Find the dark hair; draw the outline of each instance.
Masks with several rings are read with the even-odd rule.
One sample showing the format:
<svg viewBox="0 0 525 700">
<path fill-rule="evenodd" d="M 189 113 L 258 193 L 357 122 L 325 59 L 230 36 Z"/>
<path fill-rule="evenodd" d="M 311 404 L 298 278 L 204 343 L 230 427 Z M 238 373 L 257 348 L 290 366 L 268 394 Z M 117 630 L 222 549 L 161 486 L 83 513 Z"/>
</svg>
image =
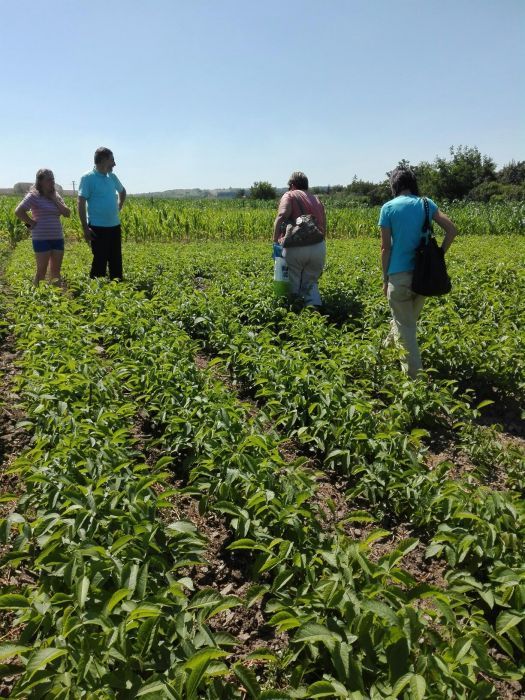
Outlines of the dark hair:
<svg viewBox="0 0 525 700">
<path fill-rule="evenodd" d="M 109 148 L 105 147 L 100 147 L 96 149 L 94 156 L 94 161 L 95 165 L 99 164 L 103 161 L 113 156 L 113 152 Z"/>
<path fill-rule="evenodd" d="M 390 173 L 390 185 L 394 196 L 396 197 L 404 190 L 409 190 L 414 195 L 419 196 L 419 189 L 415 175 L 412 170 L 407 168 L 397 167 Z"/>
<path fill-rule="evenodd" d="M 32 190 L 39 192 L 38 193 L 42 194 L 42 180 L 47 177 L 54 177 L 53 172 L 49 169 L 42 168 L 37 171 L 35 179 L 35 183 Z"/>
<path fill-rule="evenodd" d="M 290 187 L 293 185 L 298 189 L 306 191 L 309 185 L 307 176 L 303 172 L 299 171 L 294 171 L 291 175 L 288 181 L 288 186 Z"/>
</svg>

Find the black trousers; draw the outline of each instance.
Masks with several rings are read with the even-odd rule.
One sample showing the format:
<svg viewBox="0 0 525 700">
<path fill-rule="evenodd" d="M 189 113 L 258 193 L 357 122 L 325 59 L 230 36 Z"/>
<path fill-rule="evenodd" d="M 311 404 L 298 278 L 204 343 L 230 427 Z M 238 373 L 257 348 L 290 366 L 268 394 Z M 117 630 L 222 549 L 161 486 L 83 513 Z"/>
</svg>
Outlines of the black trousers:
<svg viewBox="0 0 525 700">
<path fill-rule="evenodd" d="M 122 261 L 121 238 L 121 226 L 105 227 L 90 225 L 96 237 L 91 242 L 91 246 L 93 257 L 90 274 L 90 278 L 101 277 L 105 277 L 109 268 L 109 275 L 110 279 L 122 279 Z"/>
</svg>

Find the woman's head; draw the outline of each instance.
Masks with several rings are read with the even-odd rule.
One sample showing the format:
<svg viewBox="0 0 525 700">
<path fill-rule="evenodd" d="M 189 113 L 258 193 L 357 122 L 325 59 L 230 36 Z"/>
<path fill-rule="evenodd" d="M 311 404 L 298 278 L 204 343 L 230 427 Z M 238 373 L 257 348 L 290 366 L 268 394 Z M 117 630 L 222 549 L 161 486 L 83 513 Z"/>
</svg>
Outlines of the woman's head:
<svg viewBox="0 0 525 700">
<path fill-rule="evenodd" d="M 307 191 L 309 185 L 307 176 L 303 172 L 299 171 L 294 171 L 291 175 L 288 181 L 288 186 L 290 189 L 293 185 L 297 189 Z"/>
<path fill-rule="evenodd" d="M 54 175 L 52 171 L 44 168 L 37 171 L 35 180 L 34 189 L 42 195 L 50 194 L 55 188 L 55 184 Z"/>
<path fill-rule="evenodd" d="M 401 167 L 397 167 L 390 173 L 390 184 L 393 195 L 396 197 L 402 192 L 407 190 L 414 195 L 419 196 L 419 190 L 416 178 L 412 170 Z"/>
</svg>

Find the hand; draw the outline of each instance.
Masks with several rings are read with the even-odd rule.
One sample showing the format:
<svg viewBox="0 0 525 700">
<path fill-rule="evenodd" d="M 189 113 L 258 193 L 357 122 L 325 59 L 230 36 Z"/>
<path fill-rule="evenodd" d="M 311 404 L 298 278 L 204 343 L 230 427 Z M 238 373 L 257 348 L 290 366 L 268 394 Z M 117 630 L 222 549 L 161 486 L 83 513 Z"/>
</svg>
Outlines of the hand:
<svg viewBox="0 0 525 700">
<path fill-rule="evenodd" d="M 96 237 L 96 235 L 94 231 L 89 227 L 87 227 L 84 231 L 84 238 L 86 242 L 86 243 L 90 244 Z"/>
</svg>

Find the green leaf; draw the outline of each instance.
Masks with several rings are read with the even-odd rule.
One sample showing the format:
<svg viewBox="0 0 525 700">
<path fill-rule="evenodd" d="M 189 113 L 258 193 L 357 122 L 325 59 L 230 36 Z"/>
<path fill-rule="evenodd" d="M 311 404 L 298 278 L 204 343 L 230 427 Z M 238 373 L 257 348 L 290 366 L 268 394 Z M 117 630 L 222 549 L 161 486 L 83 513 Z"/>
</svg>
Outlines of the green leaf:
<svg viewBox="0 0 525 700">
<path fill-rule="evenodd" d="M 424 700 L 425 696 L 426 688 L 426 683 L 425 678 L 418 674 L 413 674 L 409 682 L 411 695 L 411 700 Z"/>
<path fill-rule="evenodd" d="M 350 657 L 351 647 L 347 642 L 336 643 L 333 653 L 332 651 L 332 662 L 336 671 L 336 675 L 340 681 L 348 683 L 350 680 Z"/>
<path fill-rule="evenodd" d="M 376 600 L 365 600 L 363 603 L 363 609 L 368 610 L 372 612 L 376 615 L 383 619 L 387 620 L 390 624 L 395 625 L 399 625 L 399 621 L 393 609 L 386 604 Z"/>
<path fill-rule="evenodd" d="M 17 594 L 5 594 L 0 596 L 0 609 L 6 609 L 11 610 L 22 609 L 30 607 L 30 603 L 23 595 Z"/>
<path fill-rule="evenodd" d="M 118 552 L 121 549 L 129 542 L 135 539 L 133 535 L 123 535 L 116 540 L 111 546 L 111 552 L 114 553 Z"/>
<path fill-rule="evenodd" d="M 392 696 L 395 698 L 399 697 L 400 693 L 408 686 L 410 691 L 410 700 L 424 700 L 426 688 L 426 683 L 424 678 L 418 674 L 408 673 L 401 677 L 395 684 L 392 691 Z"/>
<path fill-rule="evenodd" d="M 472 639 L 466 639 L 458 639 L 454 645 L 453 650 L 453 654 L 456 662 L 460 662 L 469 651 L 472 645 Z"/>
<path fill-rule="evenodd" d="M 175 521 L 171 523 L 167 526 L 168 531 L 173 531 L 183 533 L 193 533 L 197 532 L 196 526 L 192 523 L 188 521 L 181 520 L 179 521 Z"/>
<path fill-rule="evenodd" d="M 187 700 L 194 700 L 197 696 L 197 691 L 202 680 L 211 661 L 216 659 L 226 657 L 228 653 L 218 649 L 208 648 L 195 653 L 186 663 L 185 667 L 192 670 L 186 682 L 186 696 Z"/>
<path fill-rule="evenodd" d="M 278 574 L 275 578 L 271 586 L 271 591 L 276 592 L 285 586 L 294 576 L 294 572 L 288 569 L 285 569 Z"/>
<path fill-rule="evenodd" d="M 260 585 L 254 584 L 246 591 L 245 598 L 245 603 L 247 607 L 250 607 L 264 596 L 268 592 L 269 588 L 265 585 Z"/>
<path fill-rule="evenodd" d="M 487 590 L 479 591 L 479 593 L 480 597 L 486 602 L 490 609 L 493 609 L 495 603 L 495 599 L 493 591 L 490 589 L 485 589 Z"/>
<path fill-rule="evenodd" d="M 300 642 L 312 644 L 316 642 L 322 642 L 327 647 L 329 651 L 333 651 L 337 642 L 341 642 L 341 637 L 333 633 L 325 626 L 315 623 L 307 623 L 299 628 L 293 638 L 293 642 Z"/>
<path fill-rule="evenodd" d="M 178 700 L 178 696 L 174 694 L 173 690 L 163 681 L 154 681 L 143 686 L 138 691 L 134 697 L 145 697 L 149 695 L 153 695 L 153 700 L 158 700 L 166 698 L 170 700 Z"/>
<path fill-rule="evenodd" d="M 54 660 L 67 654 L 67 650 L 50 647 L 42 649 L 42 648 L 37 651 L 29 658 L 26 669 L 26 673 L 30 676 L 42 669 Z"/>
<path fill-rule="evenodd" d="M 184 667 L 188 669 L 194 670 L 200 667 L 203 661 L 209 661 L 226 657 L 228 656 L 228 652 L 217 648 L 210 647 L 198 651 L 194 654 L 185 662 Z"/>
<path fill-rule="evenodd" d="M 389 531 L 382 529 L 378 529 L 373 531 L 363 540 L 363 544 L 367 545 L 371 544 L 377 540 L 390 536 L 392 533 Z"/>
<path fill-rule="evenodd" d="M 263 648 L 259 648 L 254 651 L 247 654 L 245 658 L 249 659 L 263 661 L 274 662 L 278 662 L 278 656 L 270 649 Z"/>
<path fill-rule="evenodd" d="M 486 399 L 477 404 L 476 408 L 479 409 L 483 408 L 487 406 L 496 403 L 492 400 Z"/>
<path fill-rule="evenodd" d="M 508 631 L 511 628 L 519 624 L 525 620 L 525 616 L 516 614 L 511 612 L 503 611 L 498 616 L 496 623 L 496 629 L 497 633 L 501 635 Z"/>
<path fill-rule="evenodd" d="M 80 608 L 83 609 L 88 595 L 89 587 L 89 579 L 84 575 L 77 583 L 76 589 L 77 597 L 77 601 Z"/>
<path fill-rule="evenodd" d="M 409 660 L 410 652 L 408 639 L 400 634 L 397 640 L 385 647 L 385 651 L 388 662 L 390 678 L 393 683 L 408 672 L 410 659 Z"/>
<path fill-rule="evenodd" d="M 159 622 L 157 618 L 152 617 L 144 619 L 140 626 L 137 633 L 137 647 L 139 655 L 144 656 L 148 654 L 153 644 L 155 638 L 155 634 Z"/>
<path fill-rule="evenodd" d="M 512 627 L 505 632 L 509 638 L 513 643 L 521 652 L 525 652 L 525 648 L 523 636 L 520 633 L 516 628 L 517 627 Z"/>
<path fill-rule="evenodd" d="M 20 655 L 30 650 L 32 647 L 20 646 L 20 645 L 4 643 L 5 644 L 0 644 L 0 661 L 4 660 L 11 657 Z"/>
<path fill-rule="evenodd" d="M 261 690 L 256 678 L 255 673 L 250 669 L 237 662 L 233 667 L 234 673 L 241 682 L 247 692 L 249 697 L 255 699 L 259 698 Z"/>
<path fill-rule="evenodd" d="M 0 567 L 5 566 L 8 562 L 12 567 L 16 568 L 19 564 L 22 561 L 31 557 L 30 552 L 20 551 L 11 551 L 4 555 L 0 560 Z"/>
<path fill-rule="evenodd" d="M 128 618 L 129 622 L 130 621 L 147 618 L 158 617 L 161 613 L 161 609 L 153 605 L 146 604 L 136 607 L 130 614 Z"/>
<path fill-rule="evenodd" d="M 334 681 L 331 682 L 324 680 L 322 681 L 318 681 L 310 685 L 307 691 L 307 698 L 319 698 L 323 697 L 336 698 L 338 697 L 347 698 L 348 694 L 345 688 L 340 688 L 338 683 Z"/>
<path fill-rule="evenodd" d="M 255 540 L 247 538 L 239 539 L 227 546 L 227 549 L 232 550 L 238 550 L 245 549 L 247 550 L 258 549 L 265 552 L 269 552 L 268 548 L 258 544 Z"/>
<path fill-rule="evenodd" d="M 141 600 L 145 598 L 146 596 L 147 583 L 149 570 L 149 563 L 150 562 L 146 561 L 139 571 L 135 593 L 137 599 Z"/>
<path fill-rule="evenodd" d="M 172 456 L 162 456 L 155 464 L 155 470 L 159 469 L 159 470 L 164 467 L 173 464 L 174 460 Z"/>
<path fill-rule="evenodd" d="M 114 608 L 119 602 L 130 594 L 132 590 L 125 588 L 118 590 L 114 593 L 106 604 L 105 609 L 105 614 L 110 614 Z"/>
<path fill-rule="evenodd" d="M 217 605 L 221 603 L 224 597 L 214 589 L 210 588 L 203 589 L 193 596 L 188 605 L 188 609 L 194 609 L 205 608 L 213 605 Z"/>
</svg>

